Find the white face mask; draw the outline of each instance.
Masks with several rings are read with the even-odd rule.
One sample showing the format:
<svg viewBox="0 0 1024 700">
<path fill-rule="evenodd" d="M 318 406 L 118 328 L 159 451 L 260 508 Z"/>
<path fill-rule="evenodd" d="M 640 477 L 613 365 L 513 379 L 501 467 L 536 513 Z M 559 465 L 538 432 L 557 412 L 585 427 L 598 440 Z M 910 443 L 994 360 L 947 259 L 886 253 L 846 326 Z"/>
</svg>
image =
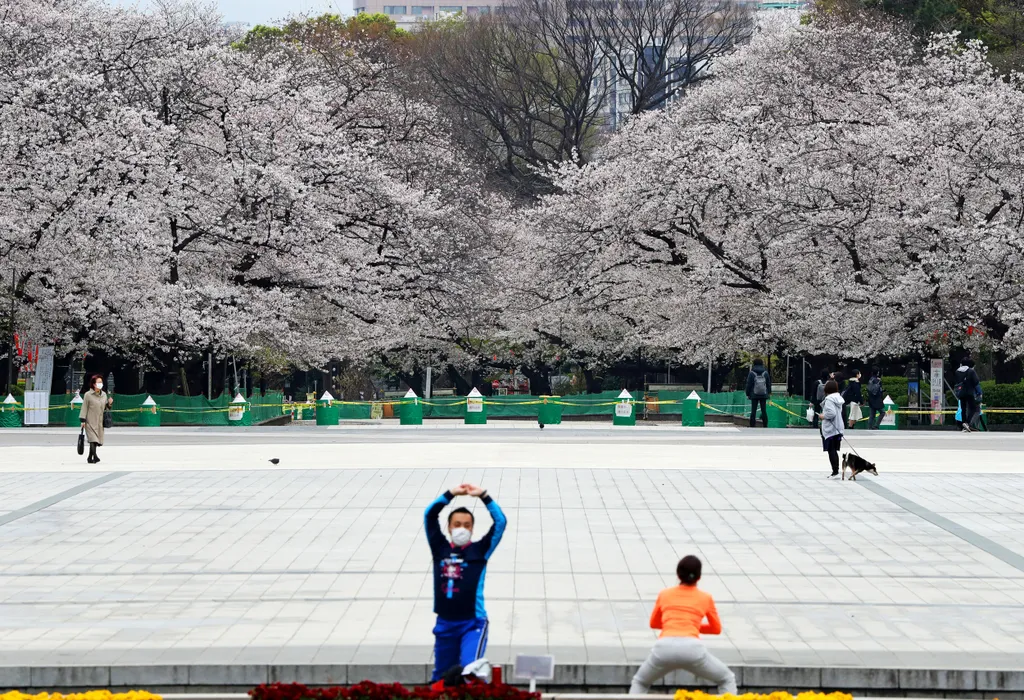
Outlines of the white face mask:
<svg viewBox="0 0 1024 700">
<path fill-rule="evenodd" d="M 95 385 L 96 392 L 97 391 L 101 391 L 103 388 L 103 383 L 98 381 Z"/>
<path fill-rule="evenodd" d="M 468 529 L 459 527 L 451 530 L 451 535 L 453 543 L 457 546 L 462 547 L 469 543 L 471 539 L 471 531 Z"/>
</svg>

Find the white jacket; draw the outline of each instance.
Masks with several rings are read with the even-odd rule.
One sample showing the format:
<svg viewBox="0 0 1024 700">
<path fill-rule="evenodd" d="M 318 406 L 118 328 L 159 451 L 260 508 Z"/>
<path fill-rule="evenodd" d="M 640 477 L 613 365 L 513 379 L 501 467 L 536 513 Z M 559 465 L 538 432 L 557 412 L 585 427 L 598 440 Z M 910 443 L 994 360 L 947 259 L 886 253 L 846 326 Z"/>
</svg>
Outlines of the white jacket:
<svg viewBox="0 0 1024 700">
<path fill-rule="evenodd" d="M 838 392 L 826 396 L 822 403 L 822 412 L 823 418 L 821 422 L 821 430 L 823 438 L 827 439 L 836 435 L 844 435 L 844 423 L 843 419 L 842 408 L 845 402 Z"/>
</svg>

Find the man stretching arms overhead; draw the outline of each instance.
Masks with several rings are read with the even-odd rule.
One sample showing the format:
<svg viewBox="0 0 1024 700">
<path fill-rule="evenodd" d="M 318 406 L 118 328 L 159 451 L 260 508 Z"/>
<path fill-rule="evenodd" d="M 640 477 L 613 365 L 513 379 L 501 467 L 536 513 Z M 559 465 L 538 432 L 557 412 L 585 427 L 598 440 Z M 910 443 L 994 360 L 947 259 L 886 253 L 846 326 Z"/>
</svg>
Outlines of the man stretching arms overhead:
<svg viewBox="0 0 1024 700">
<path fill-rule="evenodd" d="M 484 584 L 487 563 L 501 539 L 507 523 L 504 513 L 483 488 L 470 484 L 462 484 L 447 491 L 429 505 L 425 513 L 425 529 L 433 560 L 434 610 L 437 618 L 433 633 L 435 637 L 435 665 L 433 680 L 437 681 L 453 666 L 465 667 L 484 655 L 487 643 L 488 622 L 484 601 Z M 438 521 L 441 511 L 459 494 L 481 498 L 494 522 L 492 526 L 480 540 L 471 542 L 475 517 L 467 508 L 455 508 L 448 515 L 447 522 L 450 541 L 443 533 Z"/>
</svg>

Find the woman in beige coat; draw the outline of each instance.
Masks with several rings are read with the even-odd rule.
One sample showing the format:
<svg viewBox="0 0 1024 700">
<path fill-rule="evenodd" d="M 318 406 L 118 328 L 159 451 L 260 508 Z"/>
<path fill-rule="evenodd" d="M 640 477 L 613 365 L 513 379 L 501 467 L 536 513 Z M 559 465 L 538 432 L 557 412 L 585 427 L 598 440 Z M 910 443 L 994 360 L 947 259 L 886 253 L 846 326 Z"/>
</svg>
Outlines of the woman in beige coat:
<svg viewBox="0 0 1024 700">
<path fill-rule="evenodd" d="M 104 410 L 111 405 L 112 401 L 103 390 L 103 381 L 101 375 L 93 375 L 89 382 L 89 390 L 85 392 L 80 413 L 80 421 L 85 431 L 90 447 L 87 463 L 96 463 L 100 462 L 97 452 L 97 447 L 103 444 L 104 434 L 103 418 Z"/>
</svg>

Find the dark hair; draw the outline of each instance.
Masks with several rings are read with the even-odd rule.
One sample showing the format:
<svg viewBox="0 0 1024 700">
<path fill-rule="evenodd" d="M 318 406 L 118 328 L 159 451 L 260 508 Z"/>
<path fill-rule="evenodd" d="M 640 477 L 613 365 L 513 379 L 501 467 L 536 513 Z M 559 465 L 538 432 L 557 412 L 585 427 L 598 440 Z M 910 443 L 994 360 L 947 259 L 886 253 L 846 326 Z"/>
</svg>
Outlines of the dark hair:
<svg viewBox="0 0 1024 700">
<path fill-rule="evenodd" d="M 824 393 L 827 395 L 838 393 L 839 389 L 838 387 L 838 383 L 835 379 L 831 379 L 827 381 L 824 387 Z"/>
<path fill-rule="evenodd" d="M 830 379 L 830 374 L 828 370 L 824 369 L 821 373 L 820 377 L 822 381 L 826 382 Z"/>
<path fill-rule="evenodd" d="M 87 389 L 92 390 L 94 387 L 97 380 L 103 381 L 102 375 L 98 374 L 92 374 L 88 380 Z"/>
<path fill-rule="evenodd" d="M 676 573 L 681 583 L 687 585 L 694 585 L 700 580 L 701 576 L 702 564 L 700 559 L 693 555 L 687 555 L 678 562 Z"/>
<path fill-rule="evenodd" d="M 861 370 L 857 369 L 855 369 L 851 371 L 849 376 L 852 378 L 859 378 L 862 374 Z"/>
<path fill-rule="evenodd" d="M 448 519 L 449 527 L 451 522 L 451 518 L 456 514 L 462 513 L 469 514 L 471 518 L 471 522 L 475 525 L 475 518 L 470 510 L 464 507 L 456 508 L 449 512 Z"/>
<path fill-rule="evenodd" d="M 873 377 L 880 377 L 881 371 L 879 367 L 877 366 L 873 366 L 871 372 Z"/>
</svg>

